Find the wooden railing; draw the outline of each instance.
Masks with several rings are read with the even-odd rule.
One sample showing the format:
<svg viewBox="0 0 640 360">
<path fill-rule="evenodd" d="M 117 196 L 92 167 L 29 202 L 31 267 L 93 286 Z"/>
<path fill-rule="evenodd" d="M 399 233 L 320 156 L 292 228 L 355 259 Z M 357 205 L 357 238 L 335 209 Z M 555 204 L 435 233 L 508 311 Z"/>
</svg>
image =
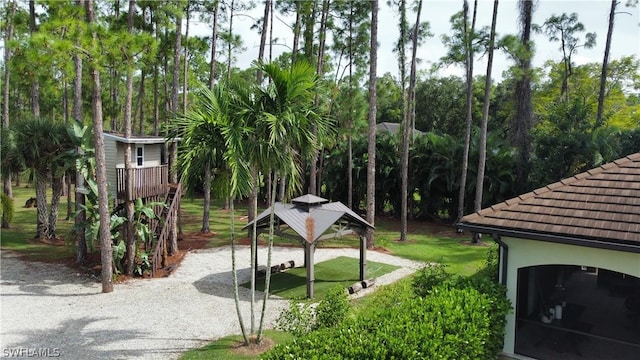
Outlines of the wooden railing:
<svg viewBox="0 0 640 360">
<path fill-rule="evenodd" d="M 137 168 L 131 169 L 132 181 L 132 189 L 130 198 L 127 200 L 125 191 L 126 179 L 125 175 L 127 171 L 123 168 L 116 168 L 117 183 L 116 184 L 118 201 L 124 201 L 128 200 L 132 201 L 138 198 L 146 198 L 154 196 L 163 195 L 167 194 L 168 184 L 168 165 L 159 165 L 161 166 Z"/>
<path fill-rule="evenodd" d="M 163 226 L 158 237 L 156 245 L 151 257 L 152 277 L 156 274 L 158 268 L 167 266 L 167 258 L 168 256 L 167 241 L 171 233 L 170 231 L 173 224 L 173 220 L 179 210 L 179 206 L 181 194 L 181 185 L 177 183 L 175 193 L 169 205 L 168 203 L 168 208 L 163 212 L 166 216 L 163 223 L 157 226 Z M 156 232 L 154 228 L 154 233 Z"/>
</svg>

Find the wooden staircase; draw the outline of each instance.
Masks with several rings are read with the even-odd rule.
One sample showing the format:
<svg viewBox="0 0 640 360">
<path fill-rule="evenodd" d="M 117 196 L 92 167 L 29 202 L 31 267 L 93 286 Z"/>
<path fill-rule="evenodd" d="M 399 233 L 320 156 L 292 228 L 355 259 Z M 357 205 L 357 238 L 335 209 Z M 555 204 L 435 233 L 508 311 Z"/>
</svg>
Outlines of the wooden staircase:
<svg viewBox="0 0 640 360">
<path fill-rule="evenodd" d="M 158 269 L 163 268 L 167 266 L 168 251 L 167 242 L 171 233 L 171 227 L 173 223 L 173 220 L 179 210 L 179 205 L 182 194 L 181 184 L 169 184 L 169 190 L 166 196 L 165 204 L 159 216 L 161 220 L 158 223 L 154 231 L 155 236 L 157 240 L 153 246 L 150 260 L 151 264 L 151 273 L 154 277 Z"/>
</svg>

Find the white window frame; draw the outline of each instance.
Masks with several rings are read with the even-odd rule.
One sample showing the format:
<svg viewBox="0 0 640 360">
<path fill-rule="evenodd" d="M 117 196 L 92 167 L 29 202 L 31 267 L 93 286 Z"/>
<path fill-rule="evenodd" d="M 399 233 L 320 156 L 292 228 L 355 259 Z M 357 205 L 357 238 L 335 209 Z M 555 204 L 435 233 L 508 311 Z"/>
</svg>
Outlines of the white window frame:
<svg viewBox="0 0 640 360">
<path fill-rule="evenodd" d="M 136 167 L 144 167 L 144 145 L 136 145 L 135 148 L 135 161 Z M 139 148 L 141 150 L 141 154 L 140 156 L 138 152 Z"/>
</svg>

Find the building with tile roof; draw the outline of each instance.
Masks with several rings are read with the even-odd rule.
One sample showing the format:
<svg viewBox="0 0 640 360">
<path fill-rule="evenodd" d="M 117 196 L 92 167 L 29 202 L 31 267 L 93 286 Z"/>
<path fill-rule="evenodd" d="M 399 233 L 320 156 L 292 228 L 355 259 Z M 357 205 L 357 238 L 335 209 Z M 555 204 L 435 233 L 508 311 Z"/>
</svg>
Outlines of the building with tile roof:
<svg viewBox="0 0 640 360">
<path fill-rule="evenodd" d="M 507 288 L 507 295 L 514 306 L 514 312 L 508 316 L 503 352 L 509 356 L 524 356 L 541 359 L 569 358 L 577 354 L 586 359 L 614 358 L 618 359 L 635 358 L 640 351 L 640 152 L 503 202 L 464 217 L 458 225 L 464 231 L 488 235 L 499 245 L 500 253 L 499 279 Z"/>
</svg>

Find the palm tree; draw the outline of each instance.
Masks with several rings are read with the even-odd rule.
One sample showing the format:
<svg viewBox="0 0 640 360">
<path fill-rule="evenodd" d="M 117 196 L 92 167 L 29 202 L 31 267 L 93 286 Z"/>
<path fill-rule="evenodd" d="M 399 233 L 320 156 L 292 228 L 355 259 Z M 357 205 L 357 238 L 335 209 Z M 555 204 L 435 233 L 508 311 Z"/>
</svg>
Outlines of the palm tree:
<svg viewBox="0 0 640 360">
<path fill-rule="evenodd" d="M 244 148 L 247 131 L 242 118 L 230 105 L 235 93 L 225 81 L 216 83 L 213 89 L 203 88 L 196 95 L 193 108 L 177 119 L 170 129 L 171 137 L 181 137 L 184 149 L 181 153 L 178 162 L 182 174 L 181 178 L 188 192 L 193 190 L 194 185 L 198 185 L 202 170 L 207 171 L 214 171 L 226 186 L 224 195 L 230 198 L 232 269 L 235 306 L 241 330 L 246 346 L 249 341 L 240 309 L 235 254 L 235 220 L 234 199 L 247 195 L 250 190 L 251 179 L 248 164 L 244 156 Z"/>
<path fill-rule="evenodd" d="M 185 148 L 190 149 L 181 154 L 181 166 L 184 180 L 187 187 L 201 175 L 203 166 L 215 171 L 216 175 L 227 182 L 227 194 L 231 200 L 231 218 L 234 219 L 233 199 L 249 195 L 260 172 L 286 176 L 289 194 L 301 188 L 302 162 L 311 158 L 318 147 L 319 139 L 327 135 L 328 121 L 317 115 L 312 106 L 317 83 L 314 69 L 308 63 L 299 63 L 284 71 L 274 64 L 255 64 L 270 80 L 270 84 L 265 87 L 237 85 L 233 83 L 220 82 L 211 90 L 203 88 L 198 94 L 195 106 L 178 120 L 172 131 L 174 135 L 182 137 Z M 235 265 L 235 224 L 232 220 L 232 270 L 234 281 L 236 309 L 245 344 L 249 343 L 239 306 L 238 287 Z M 268 273 L 257 341 L 261 341 L 270 277 Z M 251 329 L 253 333 L 255 283 L 255 278 L 252 283 L 251 315 L 252 319 Z M 252 250 L 252 274 L 255 270 L 256 240 L 254 236 Z M 273 233 L 270 233 L 267 266 L 270 267 Z M 210 144 L 220 144 L 212 149 Z M 317 136 L 313 132 L 315 126 Z"/>
<path fill-rule="evenodd" d="M 270 85 L 258 89 L 256 99 L 259 111 L 255 115 L 255 142 L 251 142 L 248 151 L 256 156 L 252 159 L 253 166 L 265 173 L 272 171 L 276 176 L 283 176 L 288 179 L 287 188 L 289 194 L 300 190 L 302 183 L 302 165 L 304 161 L 310 160 L 319 148 L 320 139 L 326 137 L 329 130 L 329 123 L 326 118 L 319 116 L 313 104 L 318 82 L 314 68 L 306 62 L 298 62 L 289 69 L 284 70 L 274 64 L 258 64 L 258 68 L 270 79 Z M 269 292 L 270 274 L 268 270 L 265 279 L 265 289 L 257 338 L 258 343 L 262 340 L 264 317 Z M 269 232 L 267 263 L 267 268 L 271 267 L 271 256 L 274 234 L 272 225 Z M 275 200 L 275 189 L 272 189 L 272 204 Z"/>
<path fill-rule="evenodd" d="M 57 170 L 61 165 L 61 156 L 73 147 L 63 124 L 54 122 L 47 119 L 31 118 L 12 124 L 18 153 L 23 160 L 26 168 L 31 169 L 35 175 L 36 183 L 37 214 L 38 222 L 36 238 L 42 240 L 49 238 L 50 234 L 55 233 L 55 221 L 51 225 L 48 212 L 46 196 L 46 191 L 53 172 L 60 174 Z M 57 219 L 57 211 L 54 206 L 53 212 Z M 56 202 L 55 194 L 52 202 Z"/>
</svg>

